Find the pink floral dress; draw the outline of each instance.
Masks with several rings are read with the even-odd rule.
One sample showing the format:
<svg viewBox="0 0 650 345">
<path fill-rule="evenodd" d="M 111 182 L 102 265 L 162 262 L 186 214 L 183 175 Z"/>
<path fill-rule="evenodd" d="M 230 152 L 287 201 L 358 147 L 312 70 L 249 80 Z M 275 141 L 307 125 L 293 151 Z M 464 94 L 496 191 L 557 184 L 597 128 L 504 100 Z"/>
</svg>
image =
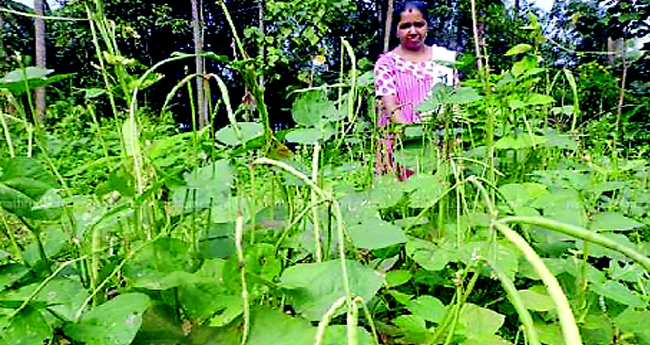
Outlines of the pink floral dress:
<svg viewBox="0 0 650 345">
<path fill-rule="evenodd" d="M 375 93 L 378 98 L 392 95 L 396 96 L 397 101 L 401 108 L 406 123 L 414 123 L 419 120 L 419 116 L 415 110 L 416 106 L 422 103 L 428 96 L 432 87 L 438 83 L 453 85 L 455 79 L 454 70 L 441 64 L 440 61 L 455 62 L 455 53 L 441 47 L 433 46 L 430 58 L 417 61 L 410 61 L 393 52 L 381 55 L 374 68 L 375 82 Z M 378 173 L 385 173 L 389 171 L 397 172 L 404 175 L 405 171 L 396 166 L 393 158 L 394 144 L 391 136 L 386 134 L 380 142 L 376 165 Z M 379 127 L 385 127 L 391 123 L 391 114 L 383 108 L 379 113 L 377 121 Z M 400 178 L 405 179 L 405 175 Z"/>
</svg>

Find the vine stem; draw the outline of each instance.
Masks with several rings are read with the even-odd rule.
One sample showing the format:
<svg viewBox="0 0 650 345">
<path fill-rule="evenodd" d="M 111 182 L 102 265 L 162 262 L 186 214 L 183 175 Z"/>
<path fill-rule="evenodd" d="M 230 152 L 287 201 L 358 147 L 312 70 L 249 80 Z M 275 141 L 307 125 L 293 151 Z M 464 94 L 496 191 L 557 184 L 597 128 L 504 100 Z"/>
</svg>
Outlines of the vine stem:
<svg viewBox="0 0 650 345">
<path fill-rule="evenodd" d="M 333 206 L 333 212 L 337 220 L 338 235 L 340 240 L 339 251 L 343 281 L 343 285 L 346 296 L 347 311 L 348 345 L 357 345 L 356 330 L 353 312 L 354 306 L 347 268 L 345 252 L 345 235 L 340 207 L 337 201 L 331 198 L 308 177 L 285 163 L 265 158 L 259 158 L 253 162 L 253 165 L 261 164 L 274 166 L 283 169 L 301 180 L 316 192 L 321 198 L 330 200 Z"/>
<path fill-rule="evenodd" d="M 491 198 L 484 186 L 475 178 L 468 178 L 475 185 L 483 197 L 489 212 L 492 217 L 491 227 L 496 229 L 508 240 L 520 250 L 542 280 L 555 304 L 566 345 L 582 345 L 581 336 L 574 316 L 566 296 L 554 275 L 549 270 L 539 256 L 523 237 L 503 223 L 503 221 L 496 220 L 497 213 Z"/>
<path fill-rule="evenodd" d="M 250 330 L 250 315 L 249 294 L 247 289 L 245 263 L 243 248 L 243 215 L 238 215 L 236 222 L 236 246 L 238 257 L 241 281 L 242 288 L 241 297 L 242 295 L 244 327 L 241 343 L 243 345 L 247 343 Z"/>
<path fill-rule="evenodd" d="M 531 345 L 541 345 L 535 329 L 532 317 L 525 305 L 525 304 L 511 279 L 500 269 L 496 266 L 492 264 L 492 270 L 506 292 L 509 300 L 515 308 L 518 314 L 521 323 L 523 324 L 527 342 Z"/>
<path fill-rule="evenodd" d="M 637 250 L 622 244 L 616 242 L 608 238 L 583 228 L 539 217 L 518 217 L 508 217 L 500 219 L 499 222 L 504 223 L 520 223 L 539 226 L 587 241 L 616 251 L 626 256 L 642 265 L 648 273 L 650 270 L 650 259 Z"/>
</svg>

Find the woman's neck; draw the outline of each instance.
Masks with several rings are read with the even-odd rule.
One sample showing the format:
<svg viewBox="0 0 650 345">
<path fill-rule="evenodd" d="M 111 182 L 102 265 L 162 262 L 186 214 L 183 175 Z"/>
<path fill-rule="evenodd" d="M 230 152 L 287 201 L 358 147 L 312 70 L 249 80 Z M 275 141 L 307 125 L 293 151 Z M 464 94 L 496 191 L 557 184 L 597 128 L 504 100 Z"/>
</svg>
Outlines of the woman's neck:
<svg viewBox="0 0 650 345">
<path fill-rule="evenodd" d="M 399 55 L 408 60 L 415 61 L 428 59 L 430 56 L 430 49 L 427 45 L 423 45 L 420 49 L 415 50 L 407 49 L 400 45 L 394 52 Z"/>
</svg>

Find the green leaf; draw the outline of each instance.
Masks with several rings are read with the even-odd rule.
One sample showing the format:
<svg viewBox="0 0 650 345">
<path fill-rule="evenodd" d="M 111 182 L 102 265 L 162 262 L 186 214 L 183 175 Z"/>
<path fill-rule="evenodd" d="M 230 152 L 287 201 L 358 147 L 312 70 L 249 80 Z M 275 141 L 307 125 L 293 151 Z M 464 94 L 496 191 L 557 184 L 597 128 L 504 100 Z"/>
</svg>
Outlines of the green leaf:
<svg viewBox="0 0 650 345">
<path fill-rule="evenodd" d="M 290 299 L 290 303 L 295 310 L 310 320 L 316 321 L 320 319 L 335 302 L 346 294 L 343 285 L 343 277 L 341 271 L 341 264 L 339 260 L 325 262 L 294 265 L 285 270 L 280 279 L 280 286 L 286 289 Z M 355 261 L 347 260 L 347 273 L 351 289 L 353 294 L 359 296 L 365 301 L 369 301 L 376 293 L 384 282 L 383 278 L 375 271 Z"/>
<path fill-rule="evenodd" d="M 468 303 L 462 307 L 459 317 L 459 324 L 463 326 L 463 334 L 470 338 L 479 338 L 494 335 L 504 323 L 505 319 L 505 316 L 488 309 L 480 307 L 474 304 Z"/>
<path fill-rule="evenodd" d="M 211 318 L 209 325 L 212 327 L 221 327 L 226 325 L 233 321 L 235 318 L 243 313 L 243 302 L 240 296 L 232 296 L 222 295 L 214 297 L 218 301 L 218 305 L 215 311 L 216 315 Z"/>
<path fill-rule="evenodd" d="M 391 207 L 398 203 L 400 199 L 402 199 L 404 195 L 404 183 L 395 179 L 394 176 L 386 175 L 377 176 L 374 188 L 371 189 L 369 195 L 369 200 L 379 208 L 386 208 Z"/>
<path fill-rule="evenodd" d="M 518 290 L 520 296 L 527 308 L 528 309 L 534 311 L 541 311 L 539 312 L 549 311 L 555 309 L 555 305 L 551 297 L 547 293 L 544 286 L 536 286 L 526 290 Z"/>
<path fill-rule="evenodd" d="M 532 45 L 526 44 L 519 44 L 509 49 L 505 54 L 505 56 L 510 56 L 522 54 L 527 52 L 533 49 Z"/>
<path fill-rule="evenodd" d="M 61 252 L 68 244 L 69 246 L 68 238 L 61 227 L 56 227 L 47 231 L 42 231 L 39 235 L 41 239 L 46 257 L 50 258 L 55 256 Z M 33 241 L 24 249 L 23 256 L 26 262 L 31 266 L 36 266 L 41 259 L 40 250 L 36 241 Z"/>
<path fill-rule="evenodd" d="M 0 267 L 0 291 L 3 291 L 24 277 L 29 272 L 28 268 L 20 264 L 16 264 L 12 263 Z"/>
<path fill-rule="evenodd" d="M 456 89 L 452 95 L 448 98 L 448 104 L 464 105 L 474 103 L 479 101 L 483 98 L 479 94 L 474 88 L 470 87 L 461 87 Z"/>
<path fill-rule="evenodd" d="M 537 332 L 541 342 L 548 345 L 565 345 L 562 330 L 559 324 L 555 323 L 551 324 L 547 324 L 542 322 L 535 322 L 534 326 Z"/>
<path fill-rule="evenodd" d="M 298 128 L 300 129 L 295 129 L 288 133 L 285 138 L 287 141 L 304 145 L 314 145 L 321 140 L 327 141 L 331 137 L 331 133 L 325 133 L 319 129 L 307 128 Z"/>
<path fill-rule="evenodd" d="M 546 139 L 544 136 L 535 135 L 531 136 L 527 134 L 523 134 L 519 135 L 512 135 L 499 139 L 495 144 L 495 148 L 500 149 L 518 149 L 531 148 L 545 143 Z"/>
<path fill-rule="evenodd" d="M 69 324 L 64 327 L 64 333 L 68 336 L 77 341 L 95 345 L 129 345 L 135 337 L 142 323 L 142 317 L 144 313 L 151 305 L 151 300 L 147 295 L 140 293 L 128 293 L 119 296 L 91 310 L 83 315 L 79 323 L 73 324 Z"/>
<path fill-rule="evenodd" d="M 412 274 L 410 271 L 402 270 L 393 270 L 395 271 L 390 271 L 386 273 L 386 283 L 389 288 L 400 286 L 408 282 L 412 278 Z"/>
<path fill-rule="evenodd" d="M 162 238 L 153 242 L 142 249 L 130 260 L 125 265 L 123 271 L 126 278 L 131 282 L 134 287 L 139 287 L 154 290 L 164 290 L 181 285 L 185 281 L 191 279 L 191 275 L 187 273 L 191 267 L 191 256 L 186 243 L 180 240 L 171 238 Z"/>
<path fill-rule="evenodd" d="M 637 310 L 633 307 L 629 307 L 614 319 L 614 323 L 625 332 L 634 333 L 638 337 L 644 341 L 643 344 L 650 343 L 650 328 L 648 328 L 648 321 L 650 318 L 650 312 L 646 310 Z"/>
<path fill-rule="evenodd" d="M 499 190 L 501 193 L 513 207 L 523 207 L 528 206 L 530 202 L 548 193 L 547 187 L 543 185 L 535 183 L 524 183 L 522 184 L 508 184 L 500 186 Z"/>
<path fill-rule="evenodd" d="M 429 331 L 426 327 L 426 323 L 424 319 L 415 315 L 401 315 L 390 321 L 395 325 L 403 329 L 406 334 L 419 333 L 426 333 Z"/>
<path fill-rule="evenodd" d="M 414 315 L 427 321 L 439 324 L 444 318 L 446 312 L 446 308 L 444 304 L 438 299 L 432 296 L 425 295 L 421 296 L 414 300 L 412 300 L 406 304 L 407 309 Z"/>
<path fill-rule="evenodd" d="M 592 289 L 597 293 L 602 296 L 606 297 L 615 301 L 622 304 L 632 307 L 643 308 L 647 306 L 647 303 L 639 296 L 631 291 L 624 285 L 620 283 L 612 281 L 608 281 L 603 284 L 596 284 L 592 285 Z"/>
<path fill-rule="evenodd" d="M 344 220 L 351 235 L 354 243 L 357 247 L 367 249 L 378 249 L 387 247 L 406 242 L 406 237 L 401 228 L 378 218 L 378 216 L 364 214 L 354 217 L 346 217 Z"/>
<path fill-rule="evenodd" d="M 498 242 L 487 241 L 483 242 L 469 242 L 464 244 L 459 251 L 463 255 L 462 257 L 464 262 L 469 265 L 477 258 L 481 258 L 487 261 L 492 266 L 496 266 L 509 277 L 513 282 L 518 269 L 518 262 L 521 252 L 514 248 L 507 242 L 500 243 Z"/>
<path fill-rule="evenodd" d="M 0 344 L 7 345 L 39 345 L 43 344 L 53 336 L 53 331 L 47 323 L 40 312 L 34 309 L 27 307 L 12 319 L 8 325 L 3 328 L 0 334 Z"/>
<path fill-rule="evenodd" d="M 601 231 L 623 231 L 630 230 L 641 227 L 645 226 L 645 225 L 623 215 L 619 213 L 611 212 L 602 212 L 595 215 L 592 222 L 591 227 L 592 230 Z"/>
<path fill-rule="evenodd" d="M 209 163 L 193 172 L 188 172 L 184 174 L 186 185 L 175 189 L 172 196 L 173 203 L 178 209 L 191 210 L 199 210 L 207 208 L 211 206 L 223 204 L 227 200 L 233 179 L 233 172 L 227 160 L 220 160 L 218 161 Z"/>
<path fill-rule="evenodd" d="M 292 109 L 292 118 L 299 124 L 308 127 L 318 127 L 322 125 L 324 121 L 328 116 L 336 111 L 334 104 L 330 101 L 327 98 L 321 90 L 307 92 L 302 94 L 294 101 Z"/>
<path fill-rule="evenodd" d="M 264 128 L 262 124 L 251 122 L 241 122 L 237 124 L 240 133 L 242 137 L 238 138 L 231 124 L 217 131 L 216 135 L 216 139 L 230 146 L 237 146 L 245 143 L 263 135 L 264 133 Z"/>
<path fill-rule="evenodd" d="M 32 302 L 42 302 L 52 311 L 69 322 L 73 321 L 76 313 L 88 296 L 88 294 L 83 286 L 80 282 L 67 278 L 56 278 L 48 283 L 34 298 Z M 11 291 L 0 296 L 1 303 L 12 302 L 23 302 L 29 298 L 32 294 L 41 284 L 40 282 L 25 286 L 16 291 Z"/>
<path fill-rule="evenodd" d="M 438 271 L 443 269 L 449 262 L 455 262 L 458 258 L 458 254 L 456 249 L 447 244 L 445 244 L 438 246 L 433 243 L 410 237 L 406 244 L 406 248 L 407 254 L 413 258 L 413 260 L 425 269 L 431 271 Z"/>
<path fill-rule="evenodd" d="M 432 205 L 433 202 L 441 195 L 445 192 L 445 185 L 440 180 L 438 176 L 423 174 L 416 174 L 407 181 L 404 187 L 405 191 L 410 191 L 412 192 L 409 197 L 409 206 L 416 208 L 424 208 Z"/>
<path fill-rule="evenodd" d="M 36 67 L 27 67 L 25 70 L 21 69 L 17 69 L 10 72 L 0 79 L 0 89 L 7 89 L 16 95 L 20 95 L 26 92 L 26 90 L 30 90 L 62 80 L 71 76 L 73 74 L 58 75 L 47 77 L 50 74 L 55 71 Z M 26 87 L 25 79 L 28 82 L 29 88 Z"/>
<path fill-rule="evenodd" d="M 520 109 L 525 107 L 550 104 L 556 101 L 550 96 L 545 95 L 537 93 L 531 93 L 526 96 L 526 98 L 522 99 L 517 98 L 513 98 L 509 100 L 509 105 L 512 110 Z"/>
<path fill-rule="evenodd" d="M 4 160 L 2 167 L 2 174 L 0 177 L 0 206 L 10 212 L 20 216 L 32 219 L 53 219 L 48 217 L 58 216 L 46 209 L 32 209 L 44 195 L 48 190 L 60 187 L 55 179 L 39 162 L 32 158 L 24 157 L 17 157 Z"/>
</svg>

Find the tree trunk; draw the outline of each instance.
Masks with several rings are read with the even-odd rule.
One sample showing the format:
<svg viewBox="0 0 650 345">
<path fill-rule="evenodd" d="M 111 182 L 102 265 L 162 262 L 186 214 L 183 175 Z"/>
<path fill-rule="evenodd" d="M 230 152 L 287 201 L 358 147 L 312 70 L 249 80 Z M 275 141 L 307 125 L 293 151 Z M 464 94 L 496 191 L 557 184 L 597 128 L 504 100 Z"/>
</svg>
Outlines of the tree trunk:
<svg viewBox="0 0 650 345">
<path fill-rule="evenodd" d="M 383 53 L 387 53 L 389 49 L 390 38 L 392 29 L 392 19 L 394 7 L 394 0 L 388 0 L 388 8 L 387 12 L 386 19 L 384 42 Z"/>
<path fill-rule="evenodd" d="M 36 66 L 40 68 L 46 68 L 46 57 L 45 34 L 45 24 L 42 18 L 37 17 L 34 22 L 35 28 L 35 44 Z M 35 120 L 42 124 L 44 123 L 45 116 L 46 102 L 45 87 L 40 87 L 35 90 Z M 34 10 L 36 15 L 42 17 L 44 13 L 44 5 L 43 0 L 34 0 Z"/>
<path fill-rule="evenodd" d="M 5 32 L 4 28 L 5 24 L 3 15 L 0 11 L 0 59 L 4 59 L 6 55 L 4 48 L 4 32 Z M 0 66 L 2 66 L 1 62 Z"/>
<path fill-rule="evenodd" d="M 205 72 L 204 61 L 201 55 L 203 51 L 203 46 L 202 23 L 199 4 L 199 0 L 191 0 L 192 10 L 192 21 L 194 40 L 196 73 L 198 74 L 196 82 L 197 106 L 195 115 L 198 120 L 200 129 L 207 125 L 209 120 L 206 107 L 204 87 L 203 81 Z"/>
</svg>

